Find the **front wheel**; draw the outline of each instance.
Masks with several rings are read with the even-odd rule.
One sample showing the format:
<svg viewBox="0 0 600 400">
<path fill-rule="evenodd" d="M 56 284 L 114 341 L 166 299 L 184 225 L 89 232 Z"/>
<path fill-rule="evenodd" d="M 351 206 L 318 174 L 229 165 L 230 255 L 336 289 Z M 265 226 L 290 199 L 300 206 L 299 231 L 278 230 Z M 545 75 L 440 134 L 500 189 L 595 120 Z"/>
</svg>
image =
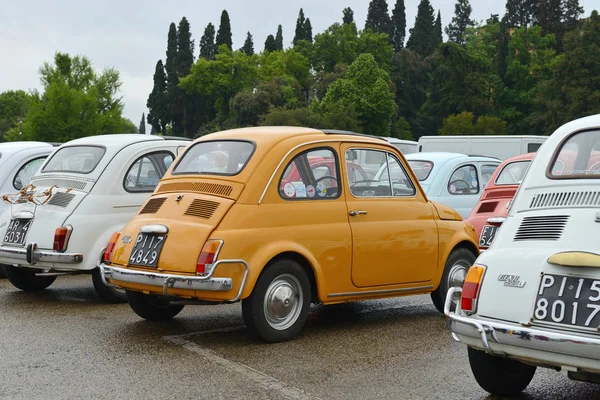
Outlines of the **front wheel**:
<svg viewBox="0 0 600 400">
<path fill-rule="evenodd" d="M 153 321 L 165 321 L 171 319 L 181 312 L 184 307 L 183 305 L 172 305 L 166 298 L 155 295 L 147 295 L 141 292 L 127 291 L 126 292 L 127 299 L 132 310 L 139 316 L 145 319 Z"/>
<path fill-rule="evenodd" d="M 95 289 L 99 296 L 106 302 L 115 304 L 119 303 L 123 303 L 127 302 L 127 297 L 124 290 L 115 288 L 114 287 L 106 286 L 102 280 L 101 273 L 99 268 L 95 268 L 92 272 L 92 281 Z"/>
<path fill-rule="evenodd" d="M 52 284 L 56 280 L 56 276 L 35 276 L 36 270 L 25 268 L 19 268 L 11 266 L 5 266 L 4 270 L 7 278 L 12 285 L 21 290 L 31 292 L 44 290 Z"/>
<path fill-rule="evenodd" d="M 242 311 L 244 320 L 248 328 L 255 334 L 267 342 L 281 342 L 289 340 L 295 337 L 303 327 L 307 318 L 310 306 L 311 292 L 309 279 L 305 271 L 297 262 L 290 260 L 281 260 L 267 267 L 258 280 L 251 295 L 242 302 Z"/>
<path fill-rule="evenodd" d="M 431 294 L 432 301 L 439 312 L 444 313 L 444 306 L 447 294 L 451 287 L 462 287 L 468 271 L 476 259 L 476 255 L 466 248 L 459 248 L 452 251 L 447 259 L 439 287 L 433 292 Z M 455 294 L 451 308 L 451 311 L 455 309 L 459 298 L 459 294 Z"/>
<path fill-rule="evenodd" d="M 468 347 L 468 356 L 472 372 L 479 385 L 486 391 L 495 396 L 508 397 L 518 396 L 530 383 L 536 371 L 536 367 L 525 364 L 519 361 L 490 355 L 482 351 Z"/>
</svg>

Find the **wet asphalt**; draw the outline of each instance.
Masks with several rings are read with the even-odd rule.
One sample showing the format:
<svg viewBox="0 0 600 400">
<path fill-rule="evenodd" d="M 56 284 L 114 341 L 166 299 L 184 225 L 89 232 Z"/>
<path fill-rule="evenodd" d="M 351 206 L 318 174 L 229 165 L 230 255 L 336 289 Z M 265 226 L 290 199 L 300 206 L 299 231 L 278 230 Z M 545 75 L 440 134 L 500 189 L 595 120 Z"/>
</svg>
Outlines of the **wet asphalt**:
<svg viewBox="0 0 600 400">
<path fill-rule="evenodd" d="M 51 287 L 40 293 L 25 293 L 14 288 L 4 279 L 0 279 L 0 399 L 135 399 L 139 398 L 220 399 L 493 399 L 477 385 L 471 374 L 464 344 L 453 342 L 445 326 L 445 321 L 430 303 L 429 295 L 313 308 L 307 326 L 296 340 L 278 344 L 265 344 L 251 337 L 242 322 L 240 305 L 188 306 L 172 321 L 161 323 L 144 322 L 132 312 L 127 304 L 107 305 L 97 298 L 89 276 L 58 277 Z M 522 399 L 600 399 L 600 386 L 571 381 L 563 373 L 539 369 Z"/>
</svg>

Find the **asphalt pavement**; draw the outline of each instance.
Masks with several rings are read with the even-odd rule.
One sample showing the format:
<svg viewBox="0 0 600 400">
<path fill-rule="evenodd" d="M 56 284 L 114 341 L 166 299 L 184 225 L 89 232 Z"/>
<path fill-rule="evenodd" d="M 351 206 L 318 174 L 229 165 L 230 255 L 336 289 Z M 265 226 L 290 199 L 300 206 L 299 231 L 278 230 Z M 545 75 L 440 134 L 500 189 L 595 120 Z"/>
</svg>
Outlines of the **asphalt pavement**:
<svg viewBox="0 0 600 400">
<path fill-rule="evenodd" d="M 135 399 L 139 398 L 224 399 L 493 399 L 477 385 L 471 374 L 464 345 L 454 342 L 446 329 L 444 319 L 431 304 L 428 296 L 415 296 L 388 300 L 313 307 L 307 326 L 296 340 L 278 344 L 265 344 L 252 338 L 242 322 L 240 305 L 188 306 L 172 322 L 154 323 L 142 320 L 133 313 L 127 304 L 107 305 L 97 298 L 89 276 L 61 277 L 48 289 L 40 293 L 25 293 L 14 288 L 4 279 L 0 280 L 0 399 Z M 539 368 L 534 379 L 522 398 L 532 400 L 553 399 L 600 399 L 600 386 L 570 381 L 565 374 Z"/>
</svg>

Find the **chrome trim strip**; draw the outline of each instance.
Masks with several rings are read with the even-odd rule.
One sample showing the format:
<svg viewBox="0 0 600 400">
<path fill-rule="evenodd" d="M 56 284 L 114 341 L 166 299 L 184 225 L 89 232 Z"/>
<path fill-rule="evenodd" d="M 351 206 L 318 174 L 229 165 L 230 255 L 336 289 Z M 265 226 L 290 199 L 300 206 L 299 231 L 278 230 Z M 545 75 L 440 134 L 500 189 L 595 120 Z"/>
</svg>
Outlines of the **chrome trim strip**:
<svg viewBox="0 0 600 400">
<path fill-rule="evenodd" d="M 20 265 L 33 265 L 38 262 L 59 263 L 70 264 L 81 263 L 83 260 L 83 254 L 79 253 L 59 253 L 52 250 L 38 250 L 36 243 L 30 243 L 24 247 L 18 247 L 0 246 L 0 257 L 11 260 Z M 31 260 L 28 261 L 28 248 L 30 248 Z"/>
<path fill-rule="evenodd" d="M 160 224 L 153 224 L 149 225 L 141 226 L 140 231 L 142 233 L 163 234 L 167 234 L 168 232 L 168 227 L 164 225 Z"/>
<path fill-rule="evenodd" d="M 112 207 L 118 209 L 123 208 L 139 208 L 143 205 L 141 204 L 136 204 L 132 205 L 115 205 Z"/>
<path fill-rule="evenodd" d="M 339 293 L 328 294 L 329 298 L 341 297 L 352 296 L 366 296 L 376 294 L 404 293 L 411 292 L 434 289 L 432 285 L 427 286 L 415 287 L 407 288 L 393 289 L 379 290 L 359 292 L 355 292 Z"/>
<path fill-rule="evenodd" d="M 17 212 L 11 217 L 14 219 L 33 219 L 34 217 L 34 213 L 30 211 L 20 211 L 22 212 Z"/>
<path fill-rule="evenodd" d="M 501 225 L 506 219 L 506 217 L 491 217 L 487 219 L 487 223 L 494 225 Z"/>
</svg>

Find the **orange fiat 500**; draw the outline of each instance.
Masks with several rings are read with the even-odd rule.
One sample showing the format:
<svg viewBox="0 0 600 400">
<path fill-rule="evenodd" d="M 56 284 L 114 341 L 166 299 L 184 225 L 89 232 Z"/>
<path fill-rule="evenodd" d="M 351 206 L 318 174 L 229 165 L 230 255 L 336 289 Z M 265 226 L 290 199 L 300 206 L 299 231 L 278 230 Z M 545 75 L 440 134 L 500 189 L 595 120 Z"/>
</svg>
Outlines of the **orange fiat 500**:
<svg viewBox="0 0 600 400">
<path fill-rule="evenodd" d="M 262 127 L 231 130 L 206 135 L 192 143 L 166 173 L 152 196 L 123 230 L 114 234 L 106 248 L 101 269 L 104 282 L 126 290 L 130 306 L 140 317 L 151 320 L 165 320 L 174 317 L 187 304 L 227 303 L 241 300 L 244 320 L 251 331 L 268 342 L 284 341 L 294 337 L 304 326 L 311 302 L 328 304 L 413 294 L 430 293 L 436 307 L 441 311 L 448 287 L 461 285 L 478 252 L 474 229 L 451 208 L 428 201 L 400 151 L 382 139 L 346 132 L 287 127 Z M 360 173 L 361 162 L 380 166 L 376 177 L 371 179 Z M 310 163 L 312 157 L 331 159 L 326 163 Z M 300 172 L 293 178 L 287 179 L 292 170 Z"/>
</svg>

